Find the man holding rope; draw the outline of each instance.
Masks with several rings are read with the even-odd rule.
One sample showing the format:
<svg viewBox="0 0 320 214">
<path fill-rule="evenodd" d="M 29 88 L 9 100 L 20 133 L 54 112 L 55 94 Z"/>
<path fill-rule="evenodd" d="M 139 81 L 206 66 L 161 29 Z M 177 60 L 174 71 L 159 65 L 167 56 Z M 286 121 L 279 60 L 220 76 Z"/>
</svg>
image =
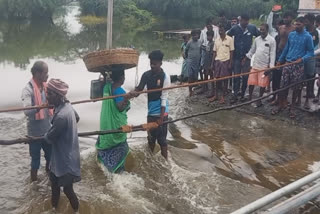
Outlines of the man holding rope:
<svg viewBox="0 0 320 214">
<path fill-rule="evenodd" d="M 264 95 L 265 89 L 269 84 L 269 76 L 264 74 L 263 69 L 273 68 L 275 64 L 276 54 L 276 42 L 274 38 L 268 34 L 269 28 L 268 24 L 261 24 L 260 28 L 261 36 L 257 37 L 254 41 L 253 45 L 243 61 L 247 60 L 250 61 L 255 54 L 251 71 L 252 72 L 256 72 L 261 71 L 258 73 L 254 73 L 249 75 L 248 83 L 249 87 L 249 100 L 252 100 L 253 91 L 255 86 L 260 86 L 260 92 L 259 97 L 262 97 Z M 262 102 L 261 100 L 257 102 L 256 107 L 262 106 Z M 242 63 L 245 64 L 245 62 Z"/>
<path fill-rule="evenodd" d="M 39 106 L 47 104 L 46 96 L 46 92 L 47 88 L 46 84 L 48 77 L 48 65 L 42 61 L 38 61 L 34 63 L 32 69 L 31 67 L 32 78 L 25 87 L 22 92 L 21 98 L 24 107 L 36 106 L 35 105 Z M 24 110 L 24 112 L 27 117 L 27 132 L 28 136 L 38 137 L 42 136 L 49 130 L 51 126 L 50 122 L 52 114 L 52 111 L 48 109 L 34 109 L 30 110 Z M 31 181 L 36 181 L 38 172 L 40 166 L 41 152 L 41 148 L 43 149 L 46 162 L 46 171 L 49 172 L 49 166 L 51 154 L 51 146 L 43 140 L 39 140 L 29 143 L 29 151 L 31 158 Z"/>
<path fill-rule="evenodd" d="M 148 115 L 147 122 L 150 123 L 154 122 L 158 122 L 159 127 L 148 132 L 148 142 L 151 152 L 154 151 L 156 140 L 160 146 L 161 150 L 161 154 L 166 160 L 168 156 L 167 145 L 167 139 L 166 141 L 167 133 L 167 124 L 163 124 L 163 122 L 168 121 L 168 89 L 163 91 L 148 93 Z M 165 73 L 161 67 L 164 54 L 159 50 L 154 50 L 149 55 L 151 70 L 147 71 L 142 75 L 141 80 L 135 91 L 142 91 L 146 85 L 147 86 L 147 90 L 164 88 L 170 86 L 170 77 Z M 138 94 L 134 92 L 131 92 L 133 96 L 138 96 Z"/>
<path fill-rule="evenodd" d="M 281 84 L 281 87 L 285 87 L 289 85 L 303 80 L 304 74 L 304 62 L 310 58 L 314 56 L 314 47 L 312 37 L 305 29 L 305 17 L 298 17 L 295 22 L 295 31 L 291 32 L 285 47 L 277 63 L 277 65 L 288 63 L 291 63 L 284 67 L 283 68 Z M 279 107 L 271 112 L 274 115 L 286 108 L 287 103 L 287 99 L 289 90 L 284 91 L 279 93 Z M 290 108 L 290 117 L 293 118 L 295 117 L 294 108 L 296 104 L 296 100 L 299 92 L 301 89 L 301 85 L 293 88 L 292 102 Z"/>
<path fill-rule="evenodd" d="M 80 154 L 77 127 L 77 122 L 79 121 L 79 117 L 65 96 L 66 96 L 68 89 L 68 85 L 59 79 L 51 79 L 48 83 L 48 87 L 47 98 L 50 105 L 54 105 L 55 110 L 52 122 L 52 126 L 45 136 L 45 140 L 52 145 L 52 156 L 50 164 L 50 177 L 52 193 L 52 205 L 55 210 L 58 206 L 60 195 L 60 188 L 63 187 L 63 190 L 69 200 L 74 211 L 77 213 L 79 208 L 79 201 L 73 189 L 73 183 L 81 181 L 80 172 Z"/>
</svg>

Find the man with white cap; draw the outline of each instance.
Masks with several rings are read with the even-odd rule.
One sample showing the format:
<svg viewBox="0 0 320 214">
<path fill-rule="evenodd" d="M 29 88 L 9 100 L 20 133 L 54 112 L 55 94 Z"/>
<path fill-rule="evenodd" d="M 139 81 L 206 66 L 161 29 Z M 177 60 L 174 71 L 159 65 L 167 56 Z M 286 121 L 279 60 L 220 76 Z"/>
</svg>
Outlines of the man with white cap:
<svg viewBox="0 0 320 214">
<path fill-rule="evenodd" d="M 69 102 L 65 97 L 68 91 L 68 85 L 59 79 L 52 79 L 48 82 L 47 91 L 47 99 L 50 105 L 54 105 L 54 113 L 52 121 L 52 126 L 45 136 L 45 140 L 52 145 L 52 153 L 50 165 L 50 176 L 52 192 L 52 205 L 55 210 L 57 208 L 60 196 L 60 187 L 63 187 L 63 190 L 69 200 L 74 211 L 78 213 L 79 205 L 79 201 L 73 189 L 73 183 L 77 182 L 81 180 L 80 173 L 80 154 L 77 127 L 77 122 L 79 118 Z"/>
</svg>

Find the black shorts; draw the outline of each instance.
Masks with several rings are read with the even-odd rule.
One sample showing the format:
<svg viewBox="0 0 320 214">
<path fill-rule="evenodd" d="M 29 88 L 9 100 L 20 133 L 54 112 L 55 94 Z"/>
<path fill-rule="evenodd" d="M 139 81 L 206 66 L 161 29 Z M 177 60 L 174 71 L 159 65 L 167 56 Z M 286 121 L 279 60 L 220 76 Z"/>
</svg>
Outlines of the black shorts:
<svg viewBox="0 0 320 214">
<path fill-rule="evenodd" d="M 160 146 L 162 147 L 167 146 L 167 139 L 166 141 L 167 135 L 167 129 L 168 125 L 167 124 L 163 124 L 165 125 L 159 126 L 159 127 L 148 132 L 148 143 L 152 143 L 153 144 L 157 141 Z M 147 118 L 147 122 L 149 123 L 153 122 L 157 122 L 160 118 L 161 117 L 152 116 L 148 116 Z M 168 116 L 164 116 L 163 121 L 163 122 L 168 121 Z"/>
<path fill-rule="evenodd" d="M 81 177 L 72 175 L 68 173 L 60 177 L 56 177 L 54 173 L 50 172 L 49 176 L 52 184 L 55 184 L 60 187 L 65 187 L 71 185 L 76 182 L 79 182 L 81 179 Z"/>
</svg>

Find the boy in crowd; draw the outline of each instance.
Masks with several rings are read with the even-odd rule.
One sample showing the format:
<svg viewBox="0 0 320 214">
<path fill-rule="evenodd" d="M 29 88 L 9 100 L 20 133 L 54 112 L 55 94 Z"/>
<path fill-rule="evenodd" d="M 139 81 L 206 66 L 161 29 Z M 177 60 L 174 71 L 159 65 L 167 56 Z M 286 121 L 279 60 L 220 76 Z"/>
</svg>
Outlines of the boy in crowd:
<svg viewBox="0 0 320 214">
<path fill-rule="evenodd" d="M 205 47 L 204 62 L 204 66 L 203 64 L 204 72 L 204 80 L 208 80 L 209 75 L 212 79 L 212 71 L 211 67 L 213 59 L 213 55 L 214 41 L 213 43 L 214 32 L 212 31 L 208 31 L 207 34 L 207 38 L 208 42 L 206 48 Z M 208 86 L 209 85 L 205 84 L 203 85 L 202 86 L 202 91 L 204 92 L 208 90 Z"/>
<path fill-rule="evenodd" d="M 191 83 L 196 82 L 198 79 L 199 71 L 200 67 L 201 51 L 201 41 L 199 41 L 199 37 L 201 32 L 200 30 L 192 30 L 191 34 L 192 38 L 188 43 L 185 49 L 185 56 L 187 64 L 188 76 L 188 82 Z M 189 88 L 189 96 L 193 96 L 193 88 L 191 85 Z"/>
<path fill-rule="evenodd" d="M 229 37 L 231 36 L 226 35 L 226 31 L 224 25 L 220 25 L 219 27 L 219 31 L 220 37 L 215 41 L 213 59 L 212 68 L 215 67 L 214 72 L 214 78 L 219 78 L 229 76 L 231 75 L 231 72 L 233 60 L 234 43 L 233 38 Z M 218 96 L 219 92 L 223 92 L 221 94 L 221 98 L 220 102 L 221 104 L 225 103 L 224 97 L 227 92 L 228 84 L 228 80 L 224 80 L 222 81 L 218 81 L 217 84 L 215 91 L 215 96 L 208 101 L 212 102 L 218 100 Z"/>
<path fill-rule="evenodd" d="M 187 65 L 185 55 L 185 49 L 190 38 L 190 36 L 186 34 L 181 38 L 183 38 L 183 42 L 181 46 L 181 53 L 183 58 L 183 62 L 182 66 L 180 82 L 185 82 L 185 79 L 189 78 L 188 77 Z"/>
<path fill-rule="evenodd" d="M 152 153 L 154 151 L 156 140 L 160 146 L 162 155 L 166 160 L 168 157 L 167 139 L 166 141 L 167 133 L 167 124 L 163 124 L 163 122 L 168 121 L 168 90 L 158 92 L 148 93 L 148 112 L 147 123 L 158 122 L 159 127 L 148 132 L 148 144 Z M 154 50 L 149 55 L 151 70 L 147 71 L 142 76 L 139 84 L 134 91 L 142 91 L 146 85 L 148 90 L 157 89 L 168 87 L 170 86 L 170 76 L 165 73 L 161 67 L 164 54 L 159 50 Z M 138 95 L 134 92 L 132 92 L 134 97 Z M 200 45 L 199 47 L 199 56 L 200 54 Z"/>
</svg>

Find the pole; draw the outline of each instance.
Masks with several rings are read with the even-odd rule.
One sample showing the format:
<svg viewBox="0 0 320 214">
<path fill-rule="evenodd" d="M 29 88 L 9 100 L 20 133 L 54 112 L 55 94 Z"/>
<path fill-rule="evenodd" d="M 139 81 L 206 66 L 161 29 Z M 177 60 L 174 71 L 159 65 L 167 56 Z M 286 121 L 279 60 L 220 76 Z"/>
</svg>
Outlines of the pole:
<svg viewBox="0 0 320 214">
<path fill-rule="evenodd" d="M 310 200 L 314 199 L 320 195 L 320 183 L 319 183 L 315 185 L 285 201 L 269 209 L 265 212 L 262 214 L 280 214 L 289 213 L 294 209 L 298 208 L 303 205 L 310 201 Z"/>
<path fill-rule="evenodd" d="M 308 184 L 314 181 L 319 178 L 320 178 L 320 171 L 317 171 L 302 178 L 286 186 L 259 199 L 231 213 L 232 214 L 247 214 L 252 213 L 257 210 L 279 199 Z"/>
<path fill-rule="evenodd" d="M 106 49 L 108 49 L 108 50 L 112 48 L 112 34 L 113 18 L 113 0 L 108 0 L 108 6 L 107 23 L 107 32 L 106 45 Z"/>
</svg>

